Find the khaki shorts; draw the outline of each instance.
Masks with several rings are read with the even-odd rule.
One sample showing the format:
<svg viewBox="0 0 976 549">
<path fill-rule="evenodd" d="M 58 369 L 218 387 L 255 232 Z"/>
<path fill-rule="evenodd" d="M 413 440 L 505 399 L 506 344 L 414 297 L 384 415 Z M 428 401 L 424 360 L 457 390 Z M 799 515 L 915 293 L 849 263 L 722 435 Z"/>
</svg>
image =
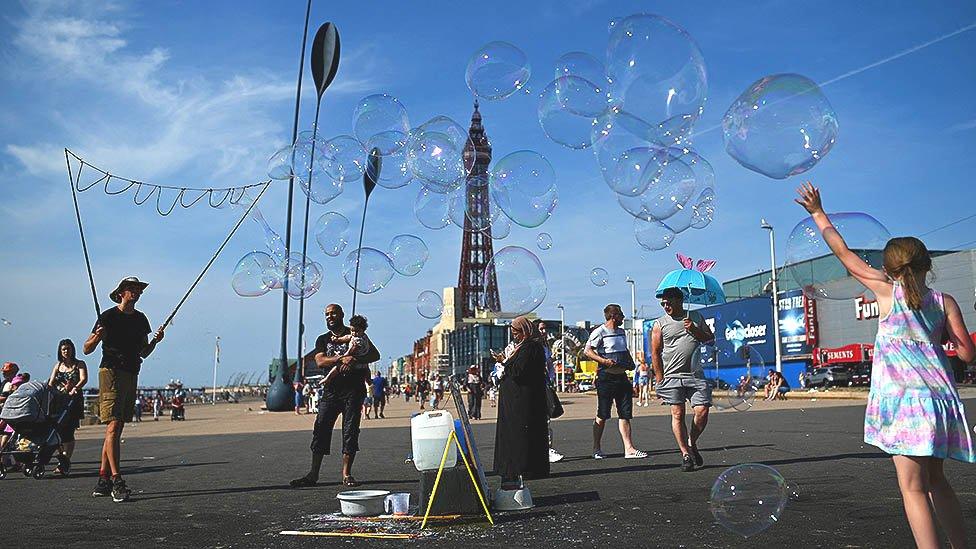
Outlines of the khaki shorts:
<svg viewBox="0 0 976 549">
<path fill-rule="evenodd" d="M 105 368 L 99 368 L 99 416 L 102 423 L 108 423 L 114 420 L 120 420 L 124 422 L 130 422 L 133 417 L 137 387 L 137 374 L 120 370 Z"/>
</svg>

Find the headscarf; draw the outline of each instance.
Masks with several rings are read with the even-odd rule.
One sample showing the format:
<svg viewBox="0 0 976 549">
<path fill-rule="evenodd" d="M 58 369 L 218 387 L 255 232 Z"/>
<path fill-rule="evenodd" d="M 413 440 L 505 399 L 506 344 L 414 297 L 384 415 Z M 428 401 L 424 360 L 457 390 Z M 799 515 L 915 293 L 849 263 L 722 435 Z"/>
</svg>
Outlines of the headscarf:
<svg viewBox="0 0 976 549">
<path fill-rule="evenodd" d="M 512 321 L 512 326 L 522 333 L 523 339 L 516 345 L 512 355 L 513 357 L 527 342 L 533 342 L 542 343 L 542 336 L 536 323 L 524 316 L 520 316 Z"/>
</svg>

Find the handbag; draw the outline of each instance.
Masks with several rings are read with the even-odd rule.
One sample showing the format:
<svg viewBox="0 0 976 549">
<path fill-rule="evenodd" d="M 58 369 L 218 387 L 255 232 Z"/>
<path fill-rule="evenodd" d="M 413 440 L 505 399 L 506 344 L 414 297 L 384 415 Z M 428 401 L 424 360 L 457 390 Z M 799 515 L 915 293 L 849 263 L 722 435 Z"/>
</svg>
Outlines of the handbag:
<svg viewBox="0 0 976 549">
<path fill-rule="evenodd" d="M 564 414 L 564 409 L 553 386 L 547 383 L 546 388 L 547 407 L 549 418 L 554 419 L 560 417 Z"/>
</svg>

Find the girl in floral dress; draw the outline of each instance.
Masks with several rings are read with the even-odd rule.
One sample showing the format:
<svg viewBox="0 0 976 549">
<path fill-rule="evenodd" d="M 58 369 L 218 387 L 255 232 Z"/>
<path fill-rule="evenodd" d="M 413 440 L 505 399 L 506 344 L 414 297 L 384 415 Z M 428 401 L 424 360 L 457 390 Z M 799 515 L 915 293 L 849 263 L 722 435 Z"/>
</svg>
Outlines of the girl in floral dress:
<svg viewBox="0 0 976 549">
<path fill-rule="evenodd" d="M 972 463 L 976 462 L 976 453 L 962 402 L 955 387 L 949 362 L 942 345 L 946 339 L 955 343 L 960 360 L 971 362 L 976 354 L 957 303 L 952 296 L 928 288 L 925 282 L 927 273 L 931 270 L 931 258 L 924 244 L 914 237 L 893 238 L 886 244 L 883 255 L 884 271 L 874 269 L 849 250 L 843 239 L 824 212 L 818 189 L 807 183 L 798 190 L 800 198 L 795 200 L 808 211 L 820 230 L 824 240 L 850 273 L 876 296 L 880 311 L 879 324 L 872 367 L 871 386 L 865 416 L 865 441 L 892 455 L 905 510 L 917 547 L 936 548 L 941 544 L 932 511 L 954 547 L 966 547 L 965 523 L 958 499 L 943 473 L 943 463 L 946 458 Z"/>
</svg>

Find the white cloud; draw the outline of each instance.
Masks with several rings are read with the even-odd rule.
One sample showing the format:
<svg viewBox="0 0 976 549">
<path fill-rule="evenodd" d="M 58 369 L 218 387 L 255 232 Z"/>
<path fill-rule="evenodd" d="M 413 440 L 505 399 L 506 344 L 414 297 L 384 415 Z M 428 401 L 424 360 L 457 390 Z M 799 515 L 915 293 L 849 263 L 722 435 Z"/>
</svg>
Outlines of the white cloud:
<svg viewBox="0 0 976 549">
<path fill-rule="evenodd" d="M 167 184 L 209 187 L 250 183 L 264 178 L 263 165 L 270 152 L 269 143 L 278 143 L 288 135 L 287 120 L 277 115 L 294 96 L 293 78 L 261 69 L 216 80 L 205 75 L 189 79 L 167 78 L 166 65 L 171 56 L 163 46 L 140 52 L 130 42 L 120 5 L 110 5 L 100 10 L 97 5 L 44 2 L 27 5 L 25 17 L 14 25 L 18 32 L 11 38 L 26 66 L 41 67 L 41 77 L 55 80 L 58 86 L 81 86 L 103 102 L 106 95 L 116 99 L 107 107 L 95 101 L 73 103 L 71 111 L 52 114 L 53 133 L 61 138 L 59 142 L 7 143 L 3 149 L 23 164 L 28 173 L 35 175 L 63 174 L 62 142 L 91 163 L 127 177 Z M 360 93 L 374 86 L 369 63 L 346 63 L 343 72 L 358 71 L 337 82 L 328 93 Z M 189 174 L 207 173 L 208 181 L 187 181 L 178 179 Z M 366 50 L 348 56 L 364 59 Z"/>
<path fill-rule="evenodd" d="M 959 132 L 976 129 L 976 119 L 972 119 L 964 122 L 957 123 L 949 127 L 946 131 L 950 133 L 954 133 Z"/>
</svg>

